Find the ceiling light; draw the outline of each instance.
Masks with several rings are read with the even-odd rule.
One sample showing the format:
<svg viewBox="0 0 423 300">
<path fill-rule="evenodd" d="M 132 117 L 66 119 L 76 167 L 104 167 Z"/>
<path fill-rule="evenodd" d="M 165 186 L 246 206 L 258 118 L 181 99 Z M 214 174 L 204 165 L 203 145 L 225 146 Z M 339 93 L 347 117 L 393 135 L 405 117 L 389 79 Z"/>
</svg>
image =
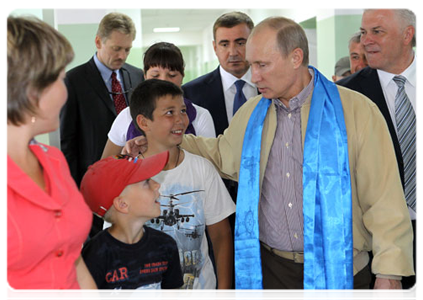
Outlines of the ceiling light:
<svg viewBox="0 0 423 300">
<path fill-rule="evenodd" d="M 172 32 L 179 32 L 180 30 L 180 28 L 178 27 L 166 27 L 162 28 L 155 28 L 154 27 L 153 32 L 157 33 Z"/>
</svg>

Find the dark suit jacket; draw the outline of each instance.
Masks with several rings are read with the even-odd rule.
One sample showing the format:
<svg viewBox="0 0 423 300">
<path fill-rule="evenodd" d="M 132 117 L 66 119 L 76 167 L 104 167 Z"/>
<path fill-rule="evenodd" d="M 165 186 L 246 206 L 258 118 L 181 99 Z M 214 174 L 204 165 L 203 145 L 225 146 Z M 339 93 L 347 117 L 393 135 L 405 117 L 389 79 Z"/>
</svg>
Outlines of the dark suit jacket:
<svg viewBox="0 0 423 300">
<path fill-rule="evenodd" d="M 100 159 L 106 142 L 108 132 L 116 116 L 116 112 L 112 101 L 106 86 L 96 65 L 93 58 L 86 63 L 76 67 L 68 72 L 65 81 L 68 91 L 68 99 L 61 112 L 61 122 L 60 126 L 61 144 L 61 148 L 68 162 L 72 176 L 78 186 L 89 165 Z M 120 70 L 124 85 L 123 90 L 133 89 L 144 79 L 142 70 L 125 63 Z M 132 90 L 127 93 L 127 101 L 131 97 Z"/>
<path fill-rule="evenodd" d="M 219 67 L 217 69 L 211 72 L 189 82 L 183 85 L 182 88 L 184 92 L 184 96 L 196 104 L 207 109 L 210 113 L 213 119 L 216 132 L 217 135 L 222 134 L 224 130 L 229 126 L 228 122 L 225 101 Z"/>
<path fill-rule="evenodd" d="M 402 183 L 404 186 L 404 172 L 403 161 L 400 147 L 396 133 L 382 89 L 380 83 L 377 70 L 367 67 L 335 83 L 337 84 L 346 87 L 361 93 L 368 97 L 376 104 L 383 115 L 388 126 L 395 150 L 397 160 Z"/>
</svg>

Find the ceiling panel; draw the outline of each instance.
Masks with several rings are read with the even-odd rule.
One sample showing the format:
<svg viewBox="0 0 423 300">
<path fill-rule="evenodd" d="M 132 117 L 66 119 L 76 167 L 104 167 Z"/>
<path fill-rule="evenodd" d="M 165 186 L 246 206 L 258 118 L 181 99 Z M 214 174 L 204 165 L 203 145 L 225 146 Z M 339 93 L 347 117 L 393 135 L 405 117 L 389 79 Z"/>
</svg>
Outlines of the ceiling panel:
<svg viewBox="0 0 423 300">
<path fill-rule="evenodd" d="M 200 32 L 215 21 L 217 17 L 223 14 L 228 9 L 141 9 L 142 30 L 144 34 L 149 34 L 153 33 L 153 28 L 158 27 L 180 27 L 182 32 Z"/>
</svg>

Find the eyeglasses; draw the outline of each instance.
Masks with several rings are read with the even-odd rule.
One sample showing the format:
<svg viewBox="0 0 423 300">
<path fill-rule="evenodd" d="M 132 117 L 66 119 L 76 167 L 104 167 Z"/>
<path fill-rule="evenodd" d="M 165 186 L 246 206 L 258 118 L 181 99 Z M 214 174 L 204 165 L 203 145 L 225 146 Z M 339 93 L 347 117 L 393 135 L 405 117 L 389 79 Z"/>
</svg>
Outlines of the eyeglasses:
<svg viewBox="0 0 423 300">
<path fill-rule="evenodd" d="M 129 72 L 124 68 L 123 67 L 121 68 L 122 72 L 126 72 L 128 76 L 129 80 L 129 87 L 130 85 L 129 89 L 125 90 L 121 92 L 109 92 L 110 95 L 119 95 L 126 94 L 133 90 L 131 77 Z"/>
<path fill-rule="evenodd" d="M 119 95 L 126 94 L 131 91 L 132 91 L 132 88 L 129 89 L 121 92 L 109 92 L 109 94 L 114 95 Z"/>
</svg>

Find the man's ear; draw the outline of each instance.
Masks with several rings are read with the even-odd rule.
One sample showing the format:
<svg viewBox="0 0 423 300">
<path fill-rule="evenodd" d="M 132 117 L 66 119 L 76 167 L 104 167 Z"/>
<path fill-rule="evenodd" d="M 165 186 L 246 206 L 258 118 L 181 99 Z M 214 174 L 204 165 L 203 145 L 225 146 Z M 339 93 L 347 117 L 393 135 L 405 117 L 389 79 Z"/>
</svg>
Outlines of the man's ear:
<svg viewBox="0 0 423 300">
<path fill-rule="evenodd" d="M 149 129 L 149 122 L 150 120 L 143 115 L 142 114 L 138 114 L 136 118 L 136 122 L 139 127 L 142 131 L 147 132 Z"/>
<path fill-rule="evenodd" d="M 294 68 L 296 69 L 302 65 L 303 59 L 303 53 L 302 49 L 298 48 L 297 48 L 293 50 L 291 54 L 291 61 L 293 65 Z"/>
<path fill-rule="evenodd" d="M 101 49 L 102 43 L 101 38 L 97 35 L 96 34 L 95 40 L 95 44 L 97 49 Z"/>
<path fill-rule="evenodd" d="M 408 26 L 407 27 L 404 31 L 404 44 L 406 45 L 410 44 L 412 40 L 414 35 L 415 35 L 415 29 L 412 25 Z"/>
<path fill-rule="evenodd" d="M 113 201 L 113 206 L 115 209 L 116 210 L 121 213 L 126 214 L 129 212 L 129 206 L 124 197 L 120 196 L 117 196 Z"/>
</svg>

